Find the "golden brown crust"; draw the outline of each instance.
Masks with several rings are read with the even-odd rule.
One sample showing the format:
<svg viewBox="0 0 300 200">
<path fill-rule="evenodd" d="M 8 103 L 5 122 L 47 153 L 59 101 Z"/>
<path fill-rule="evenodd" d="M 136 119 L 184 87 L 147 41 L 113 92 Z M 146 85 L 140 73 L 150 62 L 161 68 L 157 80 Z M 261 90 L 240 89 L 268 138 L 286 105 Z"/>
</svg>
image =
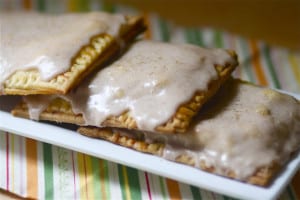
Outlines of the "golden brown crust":
<svg viewBox="0 0 300 200">
<path fill-rule="evenodd" d="M 149 144 L 144 141 L 136 139 L 130 138 L 127 136 L 123 136 L 115 129 L 107 128 L 85 127 L 79 127 L 78 132 L 86 136 L 103 139 L 111 142 L 117 144 L 140 151 L 160 156 L 162 156 L 163 151 L 165 145 L 160 143 Z M 268 186 L 281 168 L 279 164 L 273 162 L 268 166 L 264 166 L 256 170 L 256 172 L 245 180 L 245 182 L 256 185 L 263 186 Z M 182 154 L 176 158 L 176 162 L 186 164 L 195 167 L 195 160 L 192 158 L 184 154 Z M 198 164 L 200 169 L 211 173 L 218 174 L 214 167 L 207 166 L 203 161 Z M 236 174 L 232 171 L 228 171 L 224 176 L 229 178 L 236 179 Z"/>
<path fill-rule="evenodd" d="M 17 95 L 42 94 L 65 94 L 77 85 L 90 73 L 98 68 L 112 57 L 117 54 L 121 47 L 118 41 L 120 39 L 127 43 L 131 42 L 136 36 L 145 30 L 145 25 L 142 17 L 127 17 L 127 25 L 122 26 L 120 32 L 120 38 L 114 38 L 107 34 L 101 34 L 94 37 L 90 40 L 90 43 L 82 48 L 72 61 L 70 69 L 66 72 L 48 81 L 41 80 L 38 70 L 17 71 L 13 74 L 4 82 L 3 89 L 4 94 Z"/>
<path fill-rule="evenodd" d="M 101 138 L 103 139 L 119 145 L 134 149 L 138 151 L 152 154 L 157 155 L 162 155 L 162 153 L 164 145 L 162 144 L 157 143 L 149 144 L 143 141 L 136 140 L 128 137 L 126 136 L 122 136 L 120 133 L 116 132 L 112 132 L 110 128 L 105 128 L 101 129 L 93 127 L 79 127 L 78 132 L 86 136 L 92 137 L 95 138 Z"/>
<path fill-rule="evenodd" d="M 82 125 L 84 124 L 84 120 L 82 116 L 83 115 L 77 115 L 73 112 L 70 104 L 62 99 L 61 98 L 57 98 L 52 101 L 46 109 L 47 110 L 43 111 L 40 115 L 40 120 L 52 121 L 62 123 L 69 123 L 73 124 Z M 12 111 L 11 113 L 15 116 L 21 117 L 24 118 L 30 118 L 28 111 L 28 108 L 26 103 L 22 102 L 16 106 Z"/>
</svg>

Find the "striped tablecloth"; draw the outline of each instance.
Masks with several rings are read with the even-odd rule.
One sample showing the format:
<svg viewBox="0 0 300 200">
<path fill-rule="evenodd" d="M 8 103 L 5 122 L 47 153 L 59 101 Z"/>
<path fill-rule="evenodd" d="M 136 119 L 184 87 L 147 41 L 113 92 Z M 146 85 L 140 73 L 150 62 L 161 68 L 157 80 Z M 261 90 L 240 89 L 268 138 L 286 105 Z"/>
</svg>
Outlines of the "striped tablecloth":
<svg viewBox="0 0 300 200">
<path fill-rule="evenodd" d="M 9 133 L 0 131 L 0 188 L 24 197 L 43 199 L 170 199 L 231 199 L 231 198 L 148 173 L 76 152 Z M 145 35 L 146 38 L 163 41 L 191 43 L 206 47 L 217 47 L 235 49 L 239 55 L 240 67 L 234 72 L 234 76 L 262 85 L 285 90 L 296 93 L 300 93 L 300 53 L 277 47 L 271 47 L 260 41 L 243 38 L 229 33 L 207 28 L 193 27 L 179 27 L 153 14 L 143 13 L 146 17 L 149 28 Z M 98 0 L 77 0 L 73 1 L 47 0 L 0 0 L 0 10 L 38 10 L 42 12 L 58 13 L 72 11 L 106 10 L 112 12 L 139 13 L 133 9 L 114 5 L 107 5 Z M 300 176 L 298 173 L 292 182 L 281 195 L 280 199 L 297 199 L 300 193 Z M 35 130 L 42 134 L 42 130 Z"/>
</svg>

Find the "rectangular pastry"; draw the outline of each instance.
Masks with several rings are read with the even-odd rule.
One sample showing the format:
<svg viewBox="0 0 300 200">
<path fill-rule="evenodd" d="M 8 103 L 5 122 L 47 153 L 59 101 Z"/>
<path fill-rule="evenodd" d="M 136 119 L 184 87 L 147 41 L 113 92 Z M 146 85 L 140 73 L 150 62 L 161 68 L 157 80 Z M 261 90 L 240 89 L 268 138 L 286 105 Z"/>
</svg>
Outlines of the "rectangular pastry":
<svg viewBox="0 0 300 200">
<path fill-rule="evenodd" d="M 143 152 L 154 154 L 170 160 L 193 166 L 209 172 L 257 185 L 263 186 L 267 186 L 289 160 L 293 154 L 300 148 L 300 102 L 292 97 L 277 92 L 270 89 L 265 89 L 237 80 L 230 80 L 206 106 L 201 111 L 186 134 L 163 134 L 152 132 L 113 128 L 82 127 L 78 130 L 81 134 L 92 137 L 99 138 Z"/>
<path fill-rule="evenodd" d="M 96 126 L 101 127 L 105 126 L 170 133 L 185 133 L 193 117 L 207 100 L 216 93 L 219 88 L 228 78 L 237 65 L 237 55 L 232 51 L 221 49 L 204 49 L 193 45 L 171 44 L 144 40 L 135 43 L 117 60 L 112 63 L 65 96 L 30 96 L 25 98 L 25 102 L 14 109 L 12 113 L 17 116 L 46 120 Z"/>
<path fill-rule="evenodd" d="M 1 23 L 0 36 L 1 43 L 0 60 L 0 95 L 10 94 L 15 95 L 44 94 L 64 94 L 77 85 L 90 73 L 100 67 L 112 57 L 118 53 L 122 47 L 130 42 L 145 29 L 143 18 L 138 16 L 134 17 L 128 17 L 117 14 L 110 14 L 102 12 L 94 12 L 90 13 L 53 15 L 30 12 L 5 12 L 0 14 Z"/>
</svg>

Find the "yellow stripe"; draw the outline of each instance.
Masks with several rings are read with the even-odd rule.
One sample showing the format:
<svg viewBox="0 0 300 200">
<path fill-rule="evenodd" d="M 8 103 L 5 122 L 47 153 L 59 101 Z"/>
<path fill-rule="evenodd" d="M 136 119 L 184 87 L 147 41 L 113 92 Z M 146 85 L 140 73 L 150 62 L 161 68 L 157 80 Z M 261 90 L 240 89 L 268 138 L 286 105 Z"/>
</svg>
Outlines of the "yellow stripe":
<svg viewBox="0 0 300 200">
<path fill-rule="evenodd" d="M 87 186 L 86 185 L 88 192 L 87 190 L 88 195 L 88 199 L 95 199 L 94 193 L 93 180 L 93 174 L 92 165 L 92 161 L 90 156 L 85 155 L 85 157 L 84 155 L 86 166 L 85 164 L 86 168 L 86 182 L 87 180 L 86 184 Z"/>
<path fill-rule="evenodd" d="M 87 199 L 86 186 L 85 174 L 84 159 L 84 155 L 81 153 L 77 153 L 78 166 L 78 170 L 80 190 L 80 199 Z"/>
<path fill-rule="evenodd" d="M 288 58 L 292 69 L 293 71 L 294 77 L 295 75 L 296 80 L 300 86 L 300 65 L 299 67 L 295 56 L 291 54 L 289 54 Z"/>
<path fill-rule="evenodd" d="M 75 0 L 68 0 L 67 5 L 68 11 L 75 12 L 76 10 L 76 4 Z"/>
<path fill-rule="evenodd" d="M 128 174 L 125 166 L 122 166 L 122 168 L 124 180 L 125 185 L 126 199 L 127 200 L 131 199 L 130 191 L 129 186 Z"/>
</svg>

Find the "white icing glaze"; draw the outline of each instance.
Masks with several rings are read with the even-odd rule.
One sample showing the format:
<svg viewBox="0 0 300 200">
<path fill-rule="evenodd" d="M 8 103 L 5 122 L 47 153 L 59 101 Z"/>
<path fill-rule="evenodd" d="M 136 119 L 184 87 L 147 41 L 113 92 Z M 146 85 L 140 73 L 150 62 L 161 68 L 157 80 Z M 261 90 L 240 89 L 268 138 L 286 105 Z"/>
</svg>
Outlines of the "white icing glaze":
<svg viewBox="0 0 300 200">
<path fill-rule="evenodd" d="M 48 106 L 51 102 L 51 101 L 55 99 L 57 97 L 54 95 L 30 95 L 25 98 L 23 98 L 25 103 L 27 103 L 29 114 L 30 119 L 37 120 L 37 121 L 39 120 L 41 111 L 44 111 Z"/>
<path fill-rule="evenodd" d="M 166 144 L 162 157 L 174 161 L 180 155 L 184 154 L 194 158 L 197 167 L 199 167 L 199 162 L 204 160 L 208 167 L 213 166 L 218 174 L 225 175 L 231 170 L 235 173 L 237 179 L 244 180 L 251 175 L 260 167 L 268 165 L 274 161 L 281 163 L 286 162 L 292 152 L 296 151 L 300 146 L 300 103 L 292 97 L 280 94 L 269 89 L 265 89 L 250 85 L 241 83 L 229 85 L 226 91 L 225 88 L 199 116 L 186 134 L 160 134 L 148 132 L 143 132 L 146 142 L 150 143 L 155 142 L 161 142 Z M 128 136 L 143 133 L 124 130 L 116 130 Z"/>
<path fill-rule="evenodd" d="M 166 122 L 176 111 L 181 104 L 190 100 L 196 91 L 205 91 L 212 80 L 217 79 L 217 73 L 213 65 L 224 65 L 229 63 L 235 65 L 236 61 L 229 55 L 227 51 L 219 49 L 203 49 L 195 46 L 187 45 L 179 45 L 148 41 L 138 41 L 119 59 L 106 68 L 101 70 L 92 80 L 81 85 L 78 89 L 66 97 L 71 101 L 73 110 L 77 113 L 82 113 L 87 125 L 92 125 L 99 126 L 108 116 L 118 116 L 129 109 L 131 115 L 137 122 L 139 129 L 153 131 L 155 127 Z"/>
<path fill-rule="evenodd" d="M 91 37 L 103 33 L 107 33 L 114 36 L 118 35 L 119 30 L 121 26 L 125 21 L 124 15 L 114 15 L 98 12 L 94 12 L 86 14 L 68 14 L 56 15 L 42 14 L 30 12 L 29 13 L 17 12 L 0 13 L 1 35 L 0 40 L 1 47 L 0 56 L 0 91 L 3 86 L 3 82 L 13 73 L 18 70 L 38 69 L 43 80 L 48 80 L 57 75 L 66 71 L 70 67 L 72 59 L 83 46 L 88 44 Z"/>
</svg>

